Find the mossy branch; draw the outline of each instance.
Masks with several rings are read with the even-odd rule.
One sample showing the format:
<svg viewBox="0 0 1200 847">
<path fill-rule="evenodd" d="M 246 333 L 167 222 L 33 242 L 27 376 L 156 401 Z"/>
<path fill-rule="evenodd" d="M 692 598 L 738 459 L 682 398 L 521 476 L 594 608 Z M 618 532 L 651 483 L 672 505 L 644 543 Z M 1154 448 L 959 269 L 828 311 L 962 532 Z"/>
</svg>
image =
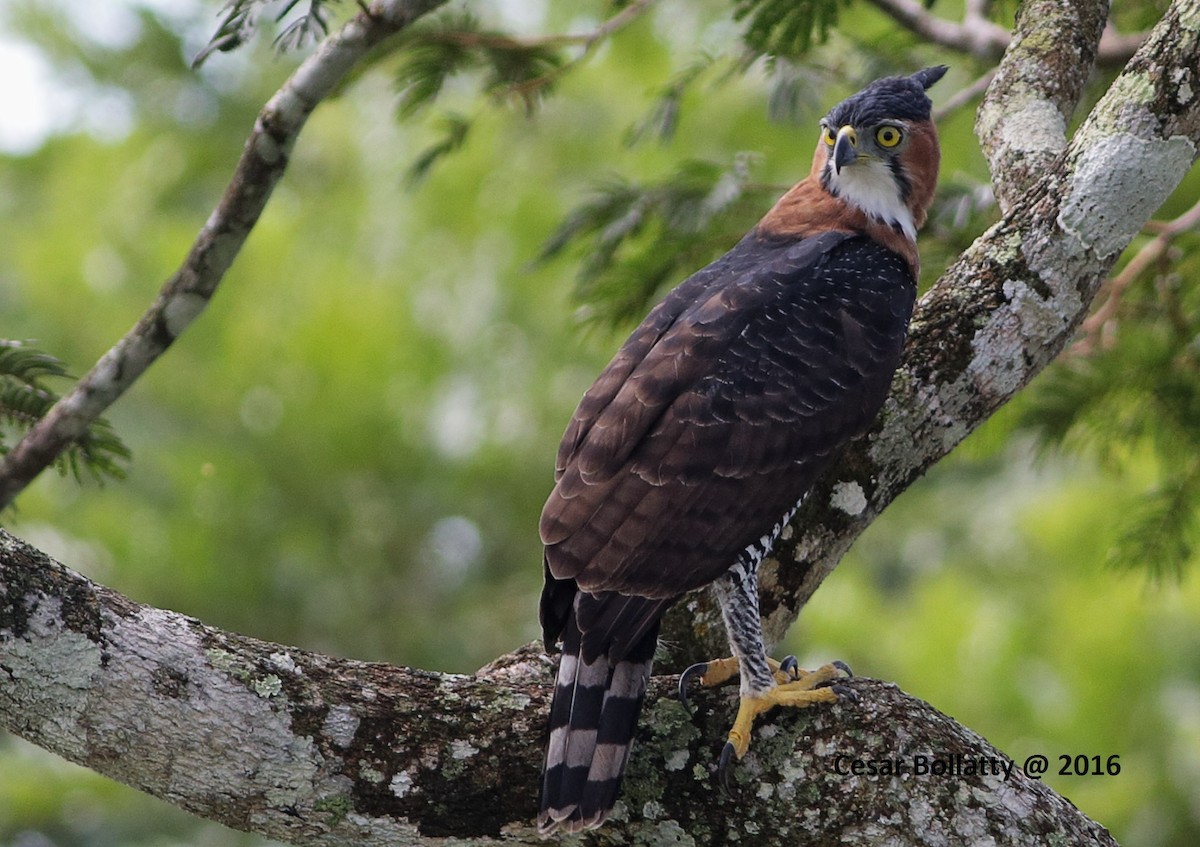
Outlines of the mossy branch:
<svg viewBox="0 0 1200 847">
<path fill-rule="evenodd" d="M 450 837 L 459 845 L 544 844 L 533 824 L 551 683 L 552 663 L 534 644 L 510 653 L 472 675 L 452 675 L 330 657 L 223 632 L 181 615 L 142 606 L 71 571 L 0 530 L 0 725 L 55 753 L 211 820 L 298 845 L 435 845 Z M 852 843 L 923 844 L 932 827 L 951 844 L 987 837 L 1005 845 L 1114 845 L 1107 832 L 974 733 L 891 685 L 863 678 L 849 683 L 859 702 L 774 716 L 761 723 L 749 756 L 738 765 L 731 795 L 721 793 L 714 776 L 722 738 L 736 709 L 736 689 L 698 692 L 690 715 L 674 697 L 674 678 L 653 680 L 622 802 L 605 827 L 584 837 L 584 844 L 727 843 L 745 837 L 764 847 Z"/>
</svg>

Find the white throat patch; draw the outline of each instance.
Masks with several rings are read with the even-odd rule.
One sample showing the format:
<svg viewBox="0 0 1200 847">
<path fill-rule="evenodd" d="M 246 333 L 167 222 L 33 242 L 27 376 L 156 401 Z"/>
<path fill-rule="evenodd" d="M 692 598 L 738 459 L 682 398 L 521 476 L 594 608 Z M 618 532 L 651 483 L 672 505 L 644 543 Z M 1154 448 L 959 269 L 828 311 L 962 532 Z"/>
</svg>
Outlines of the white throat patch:
<svg viewBox="0 0 1200 847">
<path fill-rule="evenodd" d="M 911 240 L 916 241 L 916 227 L 911 213 L 902 200 L 893 174 L 885 163 L 877 159 L 865 160 L 861 157 L 854 162 L 842 168 L 840 173 L 829 164 L 829 188 L 838 196 L 860 209 L 869 216 L 880 220 L 891 226 L 898 226 Z"/>
</svg>

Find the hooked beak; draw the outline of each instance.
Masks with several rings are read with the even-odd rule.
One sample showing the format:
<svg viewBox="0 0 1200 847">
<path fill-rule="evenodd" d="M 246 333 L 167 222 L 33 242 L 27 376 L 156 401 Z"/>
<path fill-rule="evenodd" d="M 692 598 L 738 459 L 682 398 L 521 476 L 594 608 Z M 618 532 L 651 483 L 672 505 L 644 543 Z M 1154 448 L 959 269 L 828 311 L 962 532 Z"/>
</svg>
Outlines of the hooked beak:
<svg viewBox="0 0 1200 847">
<path fill-rule="evenodd" d="M 853 127 L 847 125 L 839 128 L 833 150 L 832 159 L 836 172 L 840 174 L 843 167 L 855 161 L 857 157 L 856 145 L 857 139 L 856 132 Z"/>
</svg>

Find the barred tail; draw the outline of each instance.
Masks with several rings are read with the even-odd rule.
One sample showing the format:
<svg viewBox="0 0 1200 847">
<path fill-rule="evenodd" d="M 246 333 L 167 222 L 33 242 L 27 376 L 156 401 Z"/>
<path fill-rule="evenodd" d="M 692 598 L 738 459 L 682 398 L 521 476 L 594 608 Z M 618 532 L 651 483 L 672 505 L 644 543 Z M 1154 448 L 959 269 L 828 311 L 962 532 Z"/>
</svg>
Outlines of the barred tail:
<svg viewBox="0 0 1200 847">
<path fill-rule="evenodd" d="M 650 673 L 659 629 L 658 621 L 614 662 L 610 661 L 610 651 L 601 653 L 588 662 L 581 648 L 581 634 L 573 608 L 564 626 L 562 653 L 550 714 L 550 735 L 544 768 L 538 825 L 543 836 L 562 828 L 572 832 L 600 825 L 613 808 L 630 752 Z"/>
</svg>

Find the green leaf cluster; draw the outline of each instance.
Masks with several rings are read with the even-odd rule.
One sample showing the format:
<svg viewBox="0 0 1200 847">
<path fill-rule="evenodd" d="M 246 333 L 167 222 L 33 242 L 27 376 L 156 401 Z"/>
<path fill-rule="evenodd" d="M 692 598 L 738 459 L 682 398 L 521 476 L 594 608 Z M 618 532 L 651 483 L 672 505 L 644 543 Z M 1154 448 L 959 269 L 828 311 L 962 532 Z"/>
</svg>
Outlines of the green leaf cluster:
<svg viewBox="0 0 1200 847">
<path fill-rule="evenodd" d="M 21 341 L 0 339 L 0 455 L 7 454 L 15 440 L 32 428 L 61 397 L 45 385 L 46 377 L 69 378 L 64 362 Z M 55 467 L 62 474 L 69 474 L 80 482 L 85 472 L 98 482 L 106 478 L 124 479 L 125 475 L 124 463 L 130 458 L 130 451 L 105 419 L 101 418 L 93 423 L 56 458 Z"/>
<path fill-rule="evenodd" d="M 480 19 L 467 11 L 453 10 L 420 23 L 373 57 L 372 64 L 380 65 L 394 59 L 392 72 L 398 94 L 396 115 L 404 121 L 431 107 L 455 79 L 473 79 L 474 86 L 494 103 L 519 102 L 530 115 L 549 92 L 568 62 L 559 47 L 552 43 L 523 42 L 500 31 L 484 27 Z M 474 120 L 457 111 L 448 111 L 437 118 L 437 139 L 415 156 L 406 176 L 410 185 L 420 184 L 443 158 L 463 148 Z"/>
<path fill-rule="evenodd" d="M 798 58 L 808 53 L 814 45 L 827 41 L 831 31 L 838 23 L 841 9 L 850 6 L 850 0 L 736 0 L 734 16 L 748 23 L 744 36 L 748 48 L 758 53 L 789 58 Z"/>
<path fill-rule="evenodd" d="M 1200 241 L 1194 234 L 1181 240 L 1190 250 L 1178 264 L 1169 262 L 1123 293 L 1119 308 L 1104 335 L 1077 346 L 1074 354 L 1050 369 L 1032 390 L 1019 423 L 1046 447 L 1094 454 L 1109 471 L 1126 482 L 1131 492 L 1129 505 L 1115 520 L 1120 532 L 1107 557 L 1117 567 L 1145 570 L 1155 577 L 1179 576 L 1200 550 L 1200 292 L 1190 282 L 1200 270 L 1194 251 Z"/>
<path fill-rule="evenodd" d="M 566 61 L 559 47 L 553 44 L 522 41 L 497 30 L 485 28 L 478 17 L 468 12 L 455 10 L 418 25 L 397 41 L 394 50 L 399 57 L 399 66 L 395 73 L 397 88 L 400 94 L 398 108 L 400 117 L 408 117 L 431 104 L 452 78 L 469 73 L 478 73 L 480 92 L 503 101 L 516 98 L 531 112 L 549 90 Z"/>
<path fill-rule="evenodd" d="M 539 257 L 544 261 L 576 246 L 581 258 L 576 291 L 577 299 L 590 305 L 585 317 L 616 325 L 641 316 L 664 285 L 679 279 L 715 258 L 740 238 L 776 188 L 750 182 L 751 155 L 739 154 L 730 166 L 697 160 L 684 161 L 667 179 L 641 184 L 614 177 L 594 186 L 592 197 L 577 206 L 545 243 Z"/>
<path fill-rule="evenodd" d="M 669 142 L 677 131 L 684 96 L 697 81 L 717 64 L 718 56 L 703 54 L 696 59 L 688 63 L 657 91 L 653 105 L 644 118 L 629 127 L 626 133 L 626 143 L 632 145 L 653 137 L 661 142 Z"/>
<path fill-rule="evenodd" d="M 285 0 L 281 3 L 271 0 L 230 0 L 222 11 L 222 19 L 213 36 L 192 62 L 193 68 L 201 66 L 213 52 L 229 52 L 242 46 L 258 32 L 260 15 L 265 6 L 280 5 L 274 17 L 275 24 L 282 24 L 300 5 L 303 0 Z M 282 51 L 295 49 L 320 39 L 329 32 L 329 6 L 337 4 L 341 0 L 306 0 L 306 9 L 284 24 L 274 43 Z"/>
</svg>

